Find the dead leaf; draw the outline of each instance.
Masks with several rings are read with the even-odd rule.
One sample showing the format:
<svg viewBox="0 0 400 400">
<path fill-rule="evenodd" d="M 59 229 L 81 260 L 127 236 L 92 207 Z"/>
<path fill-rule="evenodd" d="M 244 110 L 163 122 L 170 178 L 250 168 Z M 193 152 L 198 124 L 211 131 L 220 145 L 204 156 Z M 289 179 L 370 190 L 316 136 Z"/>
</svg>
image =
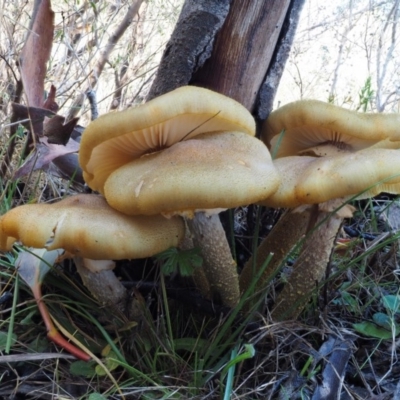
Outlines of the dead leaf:
<svg viewBox="0 0 400 400">
<path fill-rule="evenodd" d="M 74 118 L 65 124 L 65 117 L 59 115 L 55 115 L 50 118 L 45 118 L 43 129 L 43 133 L 48 139 L 48 143 L 65 145 L 67 144 L 76 125 L 79 119 L 79 117 Z"/>
<path fill-rule="evenodd" d="M 57 158 L 53 160 L 53 164 L 58 168 L 54 170 L 50 169 L 50 173 L 54 175 L 55 174 L 63 178 L 68 180 L 72 183 L 84 185 L 85 181 L 83 177 L 83 172 L 79 165 L 78 153 L 71 153 L 73 154 L 68 154 Z"/>
<path fill-rule="evenodd" d="M 45 117 L 50 117 L 55 115 L 52 111 L 41 108 L 35 107 L 27 107 L 23 105 L 15 103 L 12 103 L 13 121 L 20 122 L 27 130 L 35 132 L 37 136 L 43 136 L 43 123 Z"/>
<path fill-rule="evenodd" d="M 29 174 L 33 171 L 46 168 L 55 158 L 68 154 L 74 153 L 78 152 L 79 148 L 79 143 L 72 139 L 70 139 L 66 146 L 48 143 L 47 137 L 42 137 L 37 144 L 35 149 L 31 153 L 23 165 L 16 171 L 14 175 L 14 179 L 17 179 L 21 177 Z"/>
<path fill-rule="evenodd" d="M 90 356 L 69 342 L 62 336 L 53 323 L 52 318 L 46 305 L 43 299 L 41 287 L 44 278 L 54 264 L 58 262 L 64 250 L 60 249 L 49 251 L 45 249 L 31 249 L 30 251 L 26 250 L 20 252 L 15 264 L 18 270 L 19 275 L 27 284 L 31 289 L 46 328 L 48 338 L 81 360 L 90 361 Z"/>
<path fill-rule="evenodd" d="M 51 52 L 54 29 L 54 13 L 51 8 L 50 0 L 43 0 L 39 3 L 37 11 L 34 16 L 34 22 L 26 40 L 20 57 L 21 75 L 25 92 L 27 96 L 29 106 L 34 107 L 43 107 L 44 101 L 44 81 L 46 74 L 46 68 Z"/>
</svg>

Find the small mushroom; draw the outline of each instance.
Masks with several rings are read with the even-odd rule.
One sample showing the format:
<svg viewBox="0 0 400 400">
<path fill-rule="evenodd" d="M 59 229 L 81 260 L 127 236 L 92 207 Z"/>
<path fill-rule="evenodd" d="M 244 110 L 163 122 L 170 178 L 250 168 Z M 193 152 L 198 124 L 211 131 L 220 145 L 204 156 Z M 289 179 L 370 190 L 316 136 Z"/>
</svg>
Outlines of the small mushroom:
<svg viewBox="0 0 400 400">
<path fill-rule="evenodd" d="M 10 250 L 13 243 L 17 241 L 26 246 L 37 248 L 44 248 L 48 250 L 63 249 L 79 259 L 77 265 L 89 268 L 82 277 L 86 285 L 92 293 L 101 303 L 115 305 L 121 302 L 127 293 L 115 277 L 111 270 L 114 266 L 114 262 L 106 260 L 114 260 L 149 257 L 170 247 L 178 246 L 183 239 L 185 232 L 184 221 L 178 217 L 168 219 L 160 215 L 149 216 L 127 216 L 111 208 L 102 196 L 81 194 L 69 197 L 52 204 L 30 204 L 17 207 L 11 210 L 0 218 L 0 238 L 1 250 Z"/>
<path fill-rule="evenodd" d="M 80 161 L 88 185 L 104 194 L 111 206 L 129 215 L 162 213 L 166 215 L 181 214 L 191 217 L 196 213 L 194 219 L 189 223 L 194 234 L 195 245 L 201 248 L 206 271 L 213 293 L 220 297 L 224 305 L 235 306 L 239 299 L 239 288 L 236 266 L 218 216 L 203 217 L 199 224 L 200 210 L 221 209 L 247 204 L 267 196 L 277 188 L 278 182 L 267 148 L 255 137 L 255 124 L 251 115 L 242 105 L 231 99 L 206 89 L 193 87 L 181 87 L 136 108 L 103 116 L 91 123 L 82 135 Z"/>
<path fill-rule="evenodd" d="M 275 207 L 282 204 L 286 207 L 293 207 L 318 204 L 319 211 L 314 224 L 315 228 L 307 238 L 293 267 L 293 272 L 283 290 L 279 295 L 273 313 L 276 319 L 280 319 L 297 316 L 308 299 L 309 294 L 315 286 L 315 282 L 319 281 L 323 278 L 335 237 L 343 219 L 352 216 L 352 210 L 350 206 L 344 204 L 352 197 L 365 198 L 370 197 L 382 192 L 400 193 L 400 156 L 399 150 L 375 149 L 365 149 L 351 154 L 344 154 L 319 158 L 303 156 L 285 157 L 275 161 L 275 165 L 282 178 L 282 182 L 277 192 L 261 202 L 263 205 Z"/>
</svg>

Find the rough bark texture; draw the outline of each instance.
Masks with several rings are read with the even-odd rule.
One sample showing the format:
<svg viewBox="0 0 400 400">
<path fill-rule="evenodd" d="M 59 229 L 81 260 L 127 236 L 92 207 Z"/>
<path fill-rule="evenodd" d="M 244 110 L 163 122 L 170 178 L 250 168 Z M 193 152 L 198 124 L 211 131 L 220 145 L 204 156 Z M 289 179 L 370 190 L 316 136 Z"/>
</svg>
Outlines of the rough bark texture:
<svg viewBox="0 0 400 400">
<path fill-rule="evenodd" d="M 217 2 L 213 0 L 186 0 L 175 29 L 165 50 L 157 74 L 147 98 L 148 100 L 181 86 L 191 84 L 207 87 L 234 98 L 243 104 L 259 118 L 265 119 L 272 108 L 272 104 L 289 52 L 297 26 L 300 12 L 305 0 L 254 0 L 250 2 L 239 0 L 221 0 Z"/>
<path fill-rule="evenodd" d="M 295 319 L 299 314 L 309 300 L 311 292 L 315 289 L 317 283 L 324 277 L 336 236 L 343 219 L 335 214 L 326 219 L 331 213 L 320 212 L 316 225 L 318 227 L 307 237 L 300 254 L 293 266 L 293 271 L 282 291 L 278 296 L 276 301 L 276 305 L 272 311 L 272 315 L 275 320 L 280 320 Z"/>
<path fill-rule="evenodd" d="M 250 2 L 236 0 L 232 2 L 231 9 L 223 26 L 216 39 L 211 58 L 195 73 L 191 82 L 195 85 L 206 87 L 226 95 L 240 102 L 249 110 L 253 112 L 257 95 L 265 76 L 276 46 L 289 4 L 291 0 L 254 0 Z"/>
<path fill-rule="evenodd" d="M 233 308 L 239 301 L 239 290 L 237 269 L 236 264 L 232 258 L 231 253 L 226 237 L 225 233 L 219 219 L 218 215 L 207 216 L 201 212 L 197 212 L 193 220 L 188 220 L 188 225 L 194 236 L 193 240 L 195 247 L 199 247 L 202 249 L 203 267 L 211 288 L 211 292 L 214 297 L 219 296 L 222 304 Z"/>
<path fill-rule="evenodd" d="M 187 0 L 184 5 L 173 33 L 163 55 L 157 74 L 147 98 L 149 100 L 182 86 L 189 84 L 193 74 L 211 55 L 215 36 L 223 24 L 228 13 L 231 0 Z"/>
<path fill-rule="evenodd" d="M 273 253 L 273 257 L 266 268 L 263 274 L 256 284 L 254 292 L 262 294 L 265 285 L 273 276 L 277 268 L 280 266 L 291 250 L 305 233 L 310 219 L 310 215 L 309 211 L 295 212 L 288 211 L 280 219 L 266 238 L 262 241 L 257 250 L 255 264 L 253 256 L 248 260 L 244 267 L 240 276 L 240 290 L 243 294 L 251 284 L 254 278 L 263 265 L 269 255 Z M 260 296 L 255 295 L 249 301 L 250 305 L 256 303 Z"/>
<path fill-rule="evenodd" d="M 255 113 L 256 119 L 265 120 L 273 109 L 273 102 L 291 49 L 298 23 L 300 13 L 304 4 L 305 0 L 292 0 L 288 9 L 277 44 L 266 75 L 260 89 Z"/>
</svg>

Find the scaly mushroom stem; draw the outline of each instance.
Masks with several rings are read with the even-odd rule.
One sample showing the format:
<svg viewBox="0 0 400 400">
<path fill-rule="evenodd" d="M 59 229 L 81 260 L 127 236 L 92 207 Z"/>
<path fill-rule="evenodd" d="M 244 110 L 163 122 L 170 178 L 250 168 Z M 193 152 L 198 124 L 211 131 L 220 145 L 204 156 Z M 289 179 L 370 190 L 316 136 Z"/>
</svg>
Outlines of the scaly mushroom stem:
<svg viewBox="0 0 400 400">
<path fill-rule="evenodd" d="M 310 295 L 316 286 L 316 282 L 320 282 L 324 276 L 336 236 L 344 217 L 328 212 L 320 212 L 316 225 L 315 230 L 307 237 L 300 254 L 293 266 L 293 271 L 282 291 L 277 297 L 276 304 L 272 312 L 273 319 L 278 321 L 297 318 L 307 302 L 309 301 Z"/>
<path fill-rule="evenodd" d="M 239 283 L 240 287 L 240 292 L 243 293 L 248 289 L 255 277 L 262 267 L 265 261 L 270 254 L 274 255 L 255 286 L 254 291 L 256 295 L 251 297 L 246 307 L 249 308 L 257 302 L 262 291 L 265 285 L 273 276 L 277 269 L 288 255 L 291 250 L 305 233 L 310 219 L 310 214 L 308 210 L 300 212 L 289 210 L 281 217 L 269 234 L 260 244 L 255 255 L 252 255 L 245 265 L 240 275 Z M 254 256 L 256 259 L 254 263 Z"/>
<path fill-rule="evenodd" d="M 124 312 L 125 310 L 127 295 L 127 291 L 125 288 L 117 278 L 111 268 L 107 269 L 100 269 L 96 271 L 94 270 L 96 264 L 100 264 L 106 262 L 103 260 L 94 260 L 84 259 L 80 257 L 75 257 L 74 259 L 77 270 L 84 284 L 92 295 L 98 300 L 101 305 L 114 307 L 116 311 Z M 109 263 L 113 264 L 115 263 L 109 260 Z"/>
<path fill-rule="evenodd" d="M 213 296 L 219 296 L 223 305 L 231 307 L 236 306 L 239 300 L 239 285 L 236 264 L 232 257 L 231 251 L 223 228 L 218 215 L 216 214 L 207 217 L 204 212 L 197 212 L 192 220 L 188 220 L 189 227 L 193 235 L 194 246 L 200 248 L 203 259 L 203 267 L 208 281 L 211 287 L 211 292 Z"/>
<path fill-rule="evenodd" d="M 210 300 L 211 298 L 211 290 L 210 285 L 205 273 L 203 266 L 194 268 L 192 277 L 195 285 L 203 297 Z M 179 246 L 180 249 L 185 250 L 193 249 L 194 247 L 193 240 L 190 236 L 190 232 L 187 228 L 186 231 L 185 238 Z"/>
<path fill-rule="evenodd" d="M 126 315 L 129 320 L 135 320 L 142 318 L 142 305 L 140 301 L 133 297 L 130 300 L 128 292 L 112 271 L 115 265 L 115 261 L 105 260 L 92 260 L 75 256 L 74 259 L 77 270 L 84 284 L 92 295 L 98 300 L 101 305 L 110 307 L 117 313 Z"/>
</svg>

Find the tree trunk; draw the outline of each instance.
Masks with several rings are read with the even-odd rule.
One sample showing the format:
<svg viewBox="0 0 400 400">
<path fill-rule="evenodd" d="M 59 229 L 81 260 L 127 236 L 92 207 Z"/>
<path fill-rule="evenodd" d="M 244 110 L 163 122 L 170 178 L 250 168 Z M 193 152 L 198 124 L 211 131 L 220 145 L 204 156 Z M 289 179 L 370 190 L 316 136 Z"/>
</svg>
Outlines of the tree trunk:
<svg viewBox="0 0 400 400">
<path fill-rule="evenodd" d="M 205 63 L 194 75 L 191 81 L 194 85 L 206 87 L 224 94 L 240 102 L 250 111 L 254 111 L 257 95 L 269 67 L 288 8 L 291 0 L 258 0 L 252 2 L 240 1 L 233 1 L 230 11 L 221 30 L 217 35 L 211 56 Z"/>
<path fill-rule="evenodd" d="M 231 1 L 223 0 L 216 2 L 212 0 L 186 0 L 174 31 L 163 55 L 158 72 L 148 96 L 148 100 L 181 86 L 190 84 L 206 87 L 231 97 L 242 103 L 258 118 L 265 119 L 271 110 L 273 101 L 294 36 L 299 16 L 304 0 L 257 0 L 249 1 L 235 0 Z"/>
</svg>

